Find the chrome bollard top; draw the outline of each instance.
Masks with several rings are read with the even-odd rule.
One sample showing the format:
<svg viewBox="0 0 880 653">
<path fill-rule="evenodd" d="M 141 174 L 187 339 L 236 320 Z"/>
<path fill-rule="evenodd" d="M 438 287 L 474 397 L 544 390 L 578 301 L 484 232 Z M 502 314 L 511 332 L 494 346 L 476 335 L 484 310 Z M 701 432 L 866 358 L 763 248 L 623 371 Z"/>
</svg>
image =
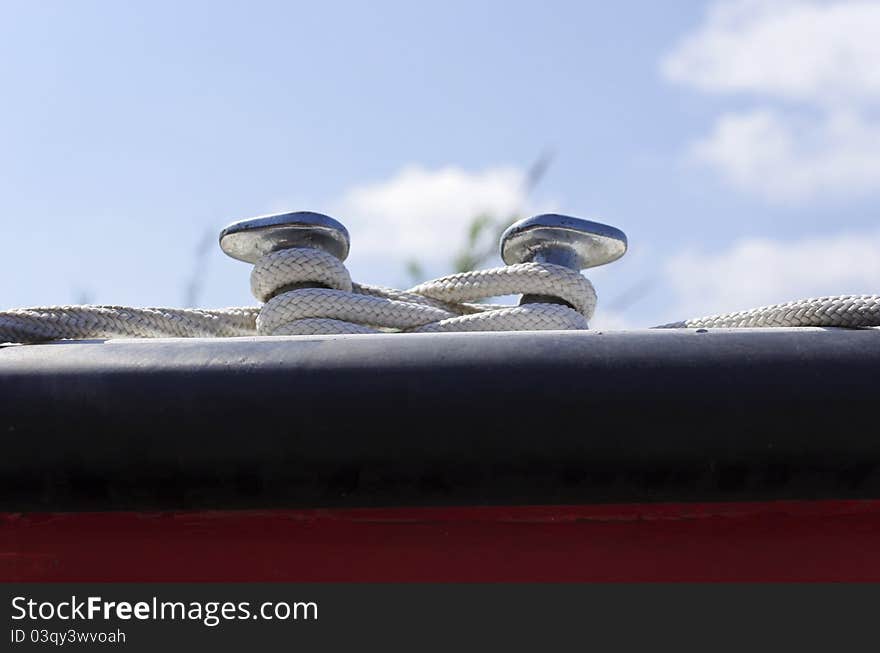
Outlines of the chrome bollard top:
<svg viewBox="0 0 880 653">
<path fill-rule="evenodd" d="M 622 231 L 612 226 L 559 214 L 543 214 L 521 220 L 510 226 L 501 236 L 501 257 L 506 264 L 537 262 L 553 263 L 578 270 L 599 266 L 616 260 L 623 256 L 627 248 L 627 237 Z"/>
<path fill-rule="evenodd" d="M 254 263 L 263 255 L 279 250 L 295 248 L 314 248 L 326 251 L 342 261 L 347 258 L 350 246 L 350 237 L 344 225 L 331 217 L 319 213 L 302 211 L 261 216 L 242 220 L 231 224 L 221 231 L 219 239 L 221 249 L 228 255 L 239 260 Z"/>
</svg>

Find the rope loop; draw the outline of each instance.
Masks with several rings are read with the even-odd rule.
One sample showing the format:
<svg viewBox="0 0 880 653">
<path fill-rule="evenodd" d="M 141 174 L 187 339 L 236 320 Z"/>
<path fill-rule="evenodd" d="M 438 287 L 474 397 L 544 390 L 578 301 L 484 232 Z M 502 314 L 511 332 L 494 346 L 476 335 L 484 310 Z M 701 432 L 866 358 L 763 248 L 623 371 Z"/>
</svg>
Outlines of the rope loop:
<svg viewBox="0 0 880 653">
<path fill-rule="evenodd" d="M 294 248 L 273 252 L 262 256 L 255 265 L 251 273 L 251 291 L 258 301 L 266 302 L 283 288 L 293 285 L 316 285 L 347 292 L 352 292 L 352 282 L 348 270 L 340 260 L 328 253 L 321 250 L 310 248 Z"/>
<path fill-rule="evenodd" d="M 407 291 L 353 285 L 347 271 L 340 261 L 326 253 L 307 249 L 287 249 L 267 254 L 257 261 L 252 274 L 252 290 L 257 299 L 264 302 L 256 321 L 257 332 L 262 335 L 334 333 L 481 331 L 564 329 L 585 329 L 596 305 L 596 294 L 591 283 L 577 272 L 558 265 L 529 263 L 449 275 L 417 286 Z M 517 307 L 470 303 L 477 300 L 512 294 L 538 294 L 561 299 L 573 307 L 541 303 Z M 326 286 L 322 288 L 302 288 L 307 284 Z"/>
<path fill-rule="evenodd" d="M 597 297 L 591 282 L 578 272 L 562 266 L 544 263 L 522 263 L 495 268 L 454 274 L 420 284 L 408 291 L 437 300 L 456 303 L 516 294 L 536 294 L 555 297 L 568 303 L 587 320 L 591 318 L 595 309 Z"/>
</svg>

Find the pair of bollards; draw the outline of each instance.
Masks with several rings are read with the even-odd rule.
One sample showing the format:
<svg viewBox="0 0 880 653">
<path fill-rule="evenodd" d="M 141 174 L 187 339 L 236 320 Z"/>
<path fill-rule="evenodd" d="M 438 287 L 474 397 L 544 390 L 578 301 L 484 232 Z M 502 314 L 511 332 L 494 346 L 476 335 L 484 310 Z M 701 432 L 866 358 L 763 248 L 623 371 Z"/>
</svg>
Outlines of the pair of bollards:
<svg viewBox="0 0 880 653">
<path fill-rule="evenodd" d="M 502 235 L 500 245 L 501 257 L 507 265 L 532 262 L 555 264 L 577 271 L 609 263 L 619 258 L 626 252 L 627 242 L 625 234 L 615 227 L 559 214 L 543 214 L 521 220 L 511 225 Z M 294 212 L 251 218 L 234 223 L 223 229 L 220 235 L 220 245 L 224 252 L 233 258 L 254 263 L 261 257 L 272 252 L 293 248 L 313 248 L 322 250 L 343 261 L 347 258 L 350 246 L 349 234 L 344 225 L 329 216 L 312 212 Z M 559 299 L 525 294 L 520 303 L 560 303 Z"/>
</svg>

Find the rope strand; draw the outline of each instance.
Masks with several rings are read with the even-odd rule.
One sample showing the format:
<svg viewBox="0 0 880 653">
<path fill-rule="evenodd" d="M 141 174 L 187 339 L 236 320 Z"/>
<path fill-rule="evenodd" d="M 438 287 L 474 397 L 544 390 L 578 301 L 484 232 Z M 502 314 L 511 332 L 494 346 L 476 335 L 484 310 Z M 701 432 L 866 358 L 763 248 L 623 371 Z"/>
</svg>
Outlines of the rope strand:
<svg viewBox="0 0 880 653">
<path fill-rule="evenodd" d="M 579 273 L 564 267 L 545 263 L 526 263 L 445 276 L 404 291 L 353 283 L 345 266 L 335 257 L 318 249 L 298 248 L 269 253 L 258 260 L 251 274 L 251 290 L 262 306 L 210 310 L 165 308 L 135 308 L 119 306 L 61 306 L 0 311 L 0 342 L 29 343 L 61 339 L 129 337 L 221 337 L 267 335 L 309 335 L 349 333 L 547 330 L 586 330 L 596 305 L 596 294 L 591 283 Z M 880 327 L 880 295 L 846 295 L 802 300 L 757 309 L 666 324 L 656 328 L 820 326 L 849 327 Z M 483 299 L 516 294 L 541 295 L 560 299 L 568 305 L 541 303 L 513 306 L 473 303 Z"/>
</svg>

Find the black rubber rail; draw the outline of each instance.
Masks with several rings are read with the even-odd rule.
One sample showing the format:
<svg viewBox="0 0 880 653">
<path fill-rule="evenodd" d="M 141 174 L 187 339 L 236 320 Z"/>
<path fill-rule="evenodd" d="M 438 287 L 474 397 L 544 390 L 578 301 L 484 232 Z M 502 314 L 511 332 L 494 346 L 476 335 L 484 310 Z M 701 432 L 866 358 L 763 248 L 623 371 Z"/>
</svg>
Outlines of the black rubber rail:
<svg viewBox="0 0 880 653">
<path fill-rule="evenodd" d="M 880 330 L 803 329 L 681 330 L 620 332 L 386 335 L 76 342 L 0 347 L 0 511 L 150 510 L 163 509 L 598 503 L 606 502 L 752 500 L 880 497 Z"/>
</svg>

